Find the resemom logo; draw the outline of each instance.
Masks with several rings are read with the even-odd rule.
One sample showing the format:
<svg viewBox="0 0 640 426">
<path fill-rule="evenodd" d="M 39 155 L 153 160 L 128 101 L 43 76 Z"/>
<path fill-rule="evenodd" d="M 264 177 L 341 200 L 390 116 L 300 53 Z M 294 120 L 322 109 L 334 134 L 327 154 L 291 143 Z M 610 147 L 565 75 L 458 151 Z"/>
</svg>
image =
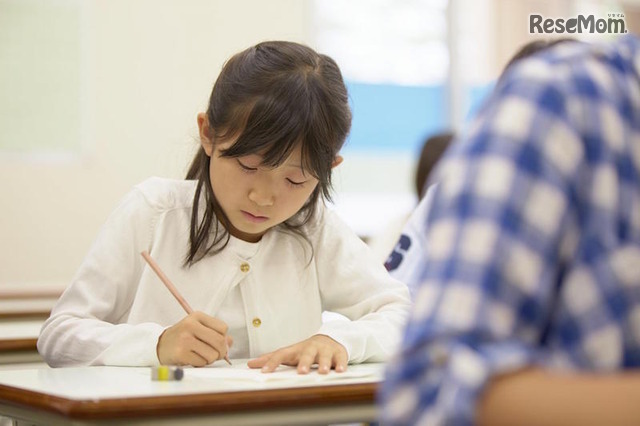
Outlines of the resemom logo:
<svg viewBox="0 0 640 426">
<path fill-rule="evenodd" d="M 549 18 L 539 14 L 529 14 L 529 34 L 572 34 L 577 33 L 620 34 L 627 33 L 627 28 L 623 13 L 609 13 L 606 18 L 597 18 L 593 15 L 579 15 L 569 18 Z"/>
</svg>

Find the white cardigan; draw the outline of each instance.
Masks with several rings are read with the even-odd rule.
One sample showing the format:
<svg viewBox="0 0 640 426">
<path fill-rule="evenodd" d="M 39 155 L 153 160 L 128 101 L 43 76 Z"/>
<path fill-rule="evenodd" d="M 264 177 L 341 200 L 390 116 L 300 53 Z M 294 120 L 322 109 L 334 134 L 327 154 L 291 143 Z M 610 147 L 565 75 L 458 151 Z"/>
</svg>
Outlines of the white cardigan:
<svg viewBox="0 0 640 426">
<path fill-rule="evenodd" d="M 326 334 L 345 346 L 351 363 L 386 360 L 398 346 L 410 303 L 407 286 L 390 277 L 382 264 L 376 261 L 366 245 L 331 211 L 320 207 L 313 223 L 305 224 L 304 231 L 313 246 L 313 258 L 309 263 L 310 246 L 300 237 L 277 227 L 267 232 L 258 243 L 248 243 L 232 237 L 228 246 L 221 253 L 204 258 L 188 269 L 182 266 L 188 246 L 190 221 L 196 182 L 152 178 L 135 187 L 110 216 L 70 285 L 62 295 L 42 329 L 37 348 L 51 366 L 88 365 L 157 365 L 156 344 L 162 331 L 187 315 L 139 254 L 147 249 L 192 307 L 227 322 L 234 341 L 230 354 L 234 358 L 251 358 L 303 340 L 315 334 Z M 322 310 L 338 312 L 352 320 L 321 323 Z"/>
</svg>

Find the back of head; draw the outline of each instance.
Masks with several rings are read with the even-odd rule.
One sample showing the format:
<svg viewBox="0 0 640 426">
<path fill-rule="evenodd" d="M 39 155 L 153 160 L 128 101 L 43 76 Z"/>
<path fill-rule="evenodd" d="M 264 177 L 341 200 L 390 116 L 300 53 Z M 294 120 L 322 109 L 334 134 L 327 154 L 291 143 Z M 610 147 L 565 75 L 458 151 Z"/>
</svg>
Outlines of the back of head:
<svg viewBox="0 0 640 426">
<path fill-rule="evenodd" d="M 503 73 L 518 61 L 532 56 L 543 51 L 568 42 L 578 42 L 578 40 L 572 38 L 564 37 L 565 38 L 547 39 L 535 40 L 524 45 L 511 57 L 503 69 Z"/>
<path fill-rule="evenodd" d="M 416 193 L 419 199 L 423 197 L 425 193 L 428 180 L 434 168 L 454 138 L 454 134 L 450 132 L 438 133 L 427 138 L 424 143 L 421 151 L 415 177 L 415 185 Z"/>
</svg>

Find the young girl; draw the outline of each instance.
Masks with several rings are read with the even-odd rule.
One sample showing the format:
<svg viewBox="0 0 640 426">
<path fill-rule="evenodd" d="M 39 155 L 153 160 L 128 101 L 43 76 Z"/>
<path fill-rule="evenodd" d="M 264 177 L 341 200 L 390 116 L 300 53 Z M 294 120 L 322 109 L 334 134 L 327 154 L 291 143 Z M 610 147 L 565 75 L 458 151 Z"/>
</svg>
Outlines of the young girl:
<svg viewBox="0 0 640 426">
<path fill-rule="evenodd" d="M 61 297 L 44 326 L 37 344 L 40 352 L 51 366 L 90 365 L 147 365 L 168 364 L 204 366 L 224 357 L 251 358 L 249 366 L 269 373 L 282 364 L 295 366 L 303 374 L 315 363 L 321 373 L 346 370 L 347 363 L 385 360 L 397 346 L 409 304 L 407 286 L 392 279 L 353 232 L 323 205 L 330 193 L 332 169 L 343 160 L 338 154 L 350 128 L 351 117 L 346 89 L 336 62 L 302 45 L 290 42 L 264 42 L 234 55 L 225 65 L 214 85 L 207 112 L 197 115 L 201 146 L 184 181 L 152 178 L 134 188 L 111 215 L 69 287 Z M 188 316 L 139 254 L 146 249 L 196 311 Z M 321 314 L 325 310 L 339 312 L 353 321 L 322 322 Z"/>
</svg>

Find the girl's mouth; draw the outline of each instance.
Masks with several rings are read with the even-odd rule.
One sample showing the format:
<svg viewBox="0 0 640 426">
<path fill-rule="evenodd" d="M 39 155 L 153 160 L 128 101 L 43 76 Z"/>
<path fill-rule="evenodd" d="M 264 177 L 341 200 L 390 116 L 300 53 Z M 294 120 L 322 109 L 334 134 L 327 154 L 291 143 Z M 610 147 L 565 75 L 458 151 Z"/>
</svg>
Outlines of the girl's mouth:
<svg viewBox="0 0 640 426">
<path fill-rule="evenodd" d="M 269 219 L 267 218 L 269 217 L 254 215 L 246 211 L 241 211 L 244 217 L 249 221 L 255 223 L 261 223 Z"/>
</svg>

